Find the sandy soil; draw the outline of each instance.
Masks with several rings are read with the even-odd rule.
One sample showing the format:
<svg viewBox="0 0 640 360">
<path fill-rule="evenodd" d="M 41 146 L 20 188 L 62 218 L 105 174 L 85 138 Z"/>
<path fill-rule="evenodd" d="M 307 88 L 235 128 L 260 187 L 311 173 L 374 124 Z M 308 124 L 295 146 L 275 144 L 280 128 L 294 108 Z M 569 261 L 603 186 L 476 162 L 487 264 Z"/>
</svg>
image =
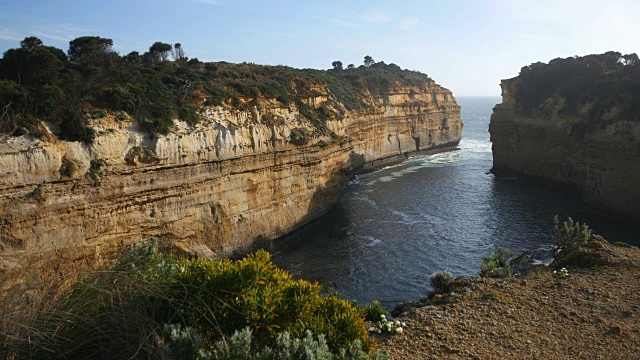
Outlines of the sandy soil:
<svg viewBox="0 0 640 360">
<path fill-rule="evenodd" d="M 546 267 L 536 268 L 524 277 L 503 279 L 463 278 L 456 279 L 453 293 L 432 298 L 416 304 L 397 318 L 407 323 L 403 333 L 398 335 L 377 335 L 380 350 L 388 352 L 394 359 L 640 359 L 640 249 L 621 245 L 610 246 L 608 264 L 584 268 L 567 267 L 571 276 L 562 278 L 553 275 L 553 268 Z"/>
</svg>

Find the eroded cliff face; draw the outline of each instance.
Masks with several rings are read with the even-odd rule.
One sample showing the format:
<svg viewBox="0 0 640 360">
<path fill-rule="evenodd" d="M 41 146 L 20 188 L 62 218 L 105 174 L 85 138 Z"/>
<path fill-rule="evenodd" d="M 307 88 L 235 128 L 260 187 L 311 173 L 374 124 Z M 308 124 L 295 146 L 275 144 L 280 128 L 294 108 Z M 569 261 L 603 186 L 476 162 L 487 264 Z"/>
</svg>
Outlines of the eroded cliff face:
<svg viewBox="0 0 640 360">
<path fill-rule="evenodd" d="M 226 106 L 202 108 L 203 121 L 193 127 L 176 121 L 175 130 L 165 136 L 149 136 L 137 131 L 131 120 L 117 121 L 110 115 L 91 124 L 99 133 L 92 145 L 54 140 L 47 142 L 26 136 L 2 138 L 0 143 L 0 265 L 3 271 L 19 267 L 33 255 L 57 254 L 62 250 L 72 258 L 84 257 L 90 260 L 109 256 L 114 250 L 143 238 L 154 236 L 165 237 L 182 250 L 206 256 L 226 256 L 279 237 L 318 217 L 335 204 L 352 170 L 382 160 L 393 160 L 413 152 L 454 148 L 460 140 L 462 128 L 460 109 L 450 91 L 432 82 L 413 87 L 394 86 L 393 93 L 367 97 L 367 111 L 349 112 L 339 104 L 327 102 L 329 95 L 303 99 L 312 108 L 324 105 L 331 110 L 331 118 L 324 125 L 323 131 L 302 116 L 294 105 L 285 107 L 274 99 L 262 98 L 249 111 Z M 329 91 L 319 86 L 320 93 Z"/>
<path fill-rule="evenodd" d="M 563 107 L 565 99 L 559 97 L 549 98 L 539 110 L 537 115 L 524 115 L 517 110 L 515 99 L 518 86 L 518 78 L 502 81 L 503 99 L 502 103 L 495 106 L 490 124 L 490 129 L 493 153 L 493 172 L 497 174 L 513 174 L 574 189 L 580 192 L 585 201 L 631 218 L 640 219 L 640 135 L 640 122 L 622 120 L 603 122 L 602 126 L 587 126 L 581 116 L 563 116 L 558 113 Z"/>
</svg>

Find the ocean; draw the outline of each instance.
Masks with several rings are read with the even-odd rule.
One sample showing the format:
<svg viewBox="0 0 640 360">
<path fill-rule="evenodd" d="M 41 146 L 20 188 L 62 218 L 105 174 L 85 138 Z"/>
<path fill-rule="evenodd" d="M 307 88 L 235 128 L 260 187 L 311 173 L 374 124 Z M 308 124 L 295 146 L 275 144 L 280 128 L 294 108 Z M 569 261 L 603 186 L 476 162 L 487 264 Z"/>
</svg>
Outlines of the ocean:
<svg viewBox="0 0 640 360">
<path fill-rule="evenodd" d="M 499 178 L 490 173 L 492 158 L 488 129 L 492 108 L 502 100 L 498 97 L 459 97 L 464 125 L 463 135 L 459 150 L 427 156 L 415 156 L 402 163 L 357 176 L 349 184 L 343 197 L 326 215 L 297 231 L 274 242 L 270 249 L 275 263 L 300 278 L 317 281 L 343 298 L 363 303 L 380 300 L 385 307 L 391 308 L 398 302 L 415 301 L 430 291 L 429 278 L 433 272 L 447 270 L 458 276 L 472 276 L 478 273 L 480 261 L 498 247 L 506 247 L 518 253 L 552 244 L 551 232 L 554 215 L 585 222 L 611 242 L 621 241 L 639 245 L 636 229 L 612 221 L 599 215 L 597 211 L 581 201 L 577 194 L 532 183 L 514 178 Z"/>
</svg>

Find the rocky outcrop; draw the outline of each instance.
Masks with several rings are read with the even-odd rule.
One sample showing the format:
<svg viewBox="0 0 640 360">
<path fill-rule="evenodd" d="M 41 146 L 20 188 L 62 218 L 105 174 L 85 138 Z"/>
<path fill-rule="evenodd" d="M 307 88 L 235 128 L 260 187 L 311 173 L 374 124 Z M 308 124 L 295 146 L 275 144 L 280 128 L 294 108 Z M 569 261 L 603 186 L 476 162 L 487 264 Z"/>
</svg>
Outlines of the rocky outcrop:
<svg viewBox="0 0 640 360">
<path fill-rule="evenodd" d="M 384 160 L 389 161 L 415 153 L 455 147 L 461 138 L 460 109 L 450 91 L 431 82 L 411 87 L 396 85 L 391 93 L 368 97 L 366 110 L 348 111 L 338 103 L 328 101 L 330 94 L 322 85 L 316 92 L 323 95 L 303 100 L 312 109 L 323 105 L 330 117 L 321 127 L 304 118 L 295 104 L 286 107 L 274 99 L 258 98 L 242 109 L 230 106 L 200 107 L 202 121 L 193 127 L 175 120 L 174 130 L 167 135 L 151 136 L 138 132 L 130 118 L 117 122 L 113 113 L 90 124 L 99 134 L 92 145 L 55 140 L 43 141 L 27 136 L 1 138 L 0 146 L 0 265 L 4 270 L 15 268 L 34 255 L 68 253 L 97 258 L 107 256 L 116 249 L 145 237 L 164 237 L 183 250 L 208 256 L 226 256 L 276 238 L 321 215 L 335 204 L 352 170 Z"/>
<path fill-rule="evenodd" d="M 493 155 L 493 172 L 499 175 L 517 175 L 540 181 L 574 189 L 580 192 L 585 201 L 630 218 L 640 219 L 640 135 L 640 125 L 638 121 L 620 119 L 604 121 L 595 126 L 582 114 L 568 115 L 560 111 L 564 107 L 566 99 L 560 96 L 549 97 L 534 113 L 523 113 L 518 106 L 516 101 L 520 78 L 502 81 L 503 98 L 502 103 L 495 106 L 491 119 L 490 127 Z M 588 111 L 588 104 L 584 111 Z"/>
</svg>

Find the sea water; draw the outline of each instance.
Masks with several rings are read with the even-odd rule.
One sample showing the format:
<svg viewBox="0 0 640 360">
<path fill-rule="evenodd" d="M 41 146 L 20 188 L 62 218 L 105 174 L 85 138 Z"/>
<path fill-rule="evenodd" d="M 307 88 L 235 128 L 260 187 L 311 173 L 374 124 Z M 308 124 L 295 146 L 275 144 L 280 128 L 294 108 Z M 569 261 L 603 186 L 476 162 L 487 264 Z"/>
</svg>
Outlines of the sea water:
<svg viewBox="0 0 640 360">
<path fill-rule="evenodd" d="M 274 242 L 270 249 L 275 263 L 301 278 L 318 282 L 342 296 L 364 304 L 379 299 L 387 309 L 400 302 L 417 300 L 430 290 L 429 279 L 431 272 L 447 270 L 458 276 L 476 275 L 482 258 L 501 246 L 519 252 L 550 245 L 554 214 L 564 218 L 570 216 L 581 222 L 586 221 L 592 228 L 610 241 L 623 241 L 638 245 L 637 231 L 602 217 L 593 209 L 582 202 L 577 194 L 512 178 L 498 178 L 491 174 L 492 157 L 488 126 L 493 106 L 501 101 L 499 97 L 459 97 L 465 129 L 458 150 L 429 156 L 412 157 L 403 163 L 358 176 L 352 180 L 337 205 L 321 218 L 298 231 Z"/>
</svg>

